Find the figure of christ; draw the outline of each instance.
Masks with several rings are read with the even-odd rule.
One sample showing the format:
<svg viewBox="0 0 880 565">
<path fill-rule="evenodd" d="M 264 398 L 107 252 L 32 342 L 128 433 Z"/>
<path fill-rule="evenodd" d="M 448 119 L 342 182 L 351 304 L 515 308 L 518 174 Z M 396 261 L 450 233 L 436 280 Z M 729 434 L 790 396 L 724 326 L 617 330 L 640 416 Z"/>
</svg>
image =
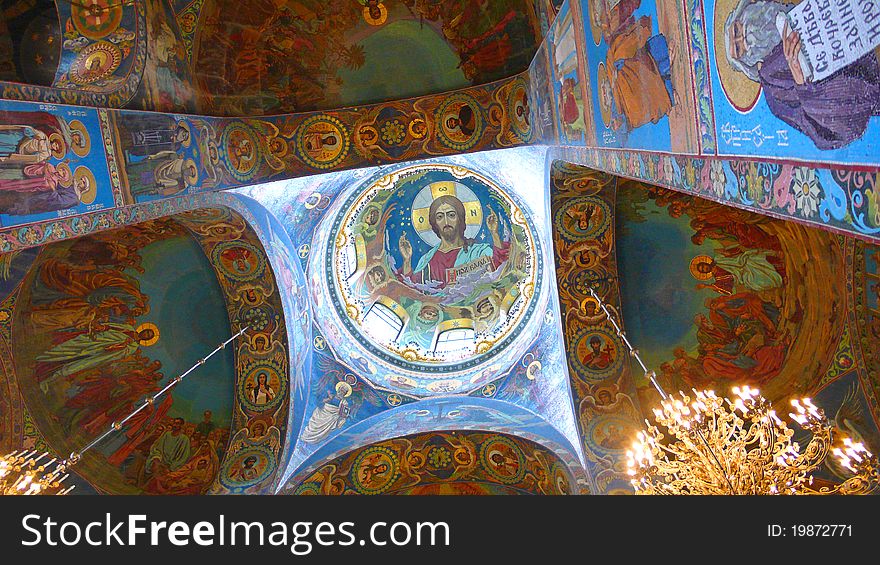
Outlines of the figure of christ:
<svg viewBox="0 0 880 565">
<path fill-rule="evenodd" d="M 510 242 L 502 242 L 498 232 L 498 219 L 493 210 L 485 221 L 492 238 L 492 244 L 478 243 L 465 237 L 465 209 L 463 204 L 457 197 L 450 195 L 443 195 L 433 201 L 429 210 L 429 220 L 432 230 L 441 241 L 419 259 L 414 271 L 412 267 L 413 248 L 405 233 L 399 238 L 399 247 L 403 260 L 403 265 L 399 273 L 416 283 L 439 282 L 441 289 L 451 282 L 448 278 L 449 270 L 462 266 L 484 257 L 491 257 L 492 270 L 501 266 L 508 258 L 510 249 Z"/>
</svg>

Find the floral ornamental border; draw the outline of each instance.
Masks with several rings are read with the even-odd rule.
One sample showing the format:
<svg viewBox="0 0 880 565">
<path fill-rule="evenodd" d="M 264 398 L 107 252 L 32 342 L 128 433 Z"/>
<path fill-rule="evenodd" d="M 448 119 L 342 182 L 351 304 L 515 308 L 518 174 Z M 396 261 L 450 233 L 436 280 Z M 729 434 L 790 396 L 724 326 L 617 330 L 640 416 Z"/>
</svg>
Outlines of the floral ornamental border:
<svg viewBox="0 0 880 565">
<path fill-rule="evenodd" d="M 880 242 L 880 187 L 878 183 L 880 168 L 805 165 L 783 161 L 714 157 L 698 157 L 650 152 L 572 147 L 559 147 L 552 150 L 551 158 L 565 160 L 624 177 L 647 182 L 777 218 L 795 221 L 828 230 L 842 233 L 875 243 Z"/>
</svg>

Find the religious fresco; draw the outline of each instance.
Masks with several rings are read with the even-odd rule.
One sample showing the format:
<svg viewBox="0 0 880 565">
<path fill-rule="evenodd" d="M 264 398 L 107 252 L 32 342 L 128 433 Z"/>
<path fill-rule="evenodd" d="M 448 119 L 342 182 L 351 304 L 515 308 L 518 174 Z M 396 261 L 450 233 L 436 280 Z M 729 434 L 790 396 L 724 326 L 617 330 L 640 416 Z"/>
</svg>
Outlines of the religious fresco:
<svg viewBox="0 0 880 565">
<path fill-rule="evenodd" d="M 114 207 L 116 200 L 109 177 L 107 159 L 102 147 L 101 117 L 99 111 L 65 106 L 41 105 L 4 101 L 0 110 L 0 225 L 7 227 Z"/>
<path fill-rule="evenodd" d="M 428 433 L 397 438 L 366 446 L 324 463 L 303 480 L 288 483 L 280 493 L 299 495 L 403 495 L 409 494 L 438 495 L 534 494 L 549 495 L 578 494 L 579 488 L 567 467 L 556 454 L 533 442 L 513 436 L 484 432 L 453 431 Z"/>
<path fill-rule="evenodd" d="M 189 19 L 176 17 L 169 0 L 143 0 L 146 8 L 146 19 L 147 57 L 139 89 L 127 107 L 131 108 L 163 112 L 194 112 L 196 108 L 196 96 L 191 69 L 191 49 L 187 52 L 184 28 L 188 25 L 191 33 L 196 24 L 195 14 Z"/>
<path fill-rule="evenodd" d="M 333 304 L 347 331 L 357 336 L 371 356 L 404 374 L 392 375 L 385 385 L 408 390 L 418 386 L 422 394 L 449 393 L 465 384 L 449 379 L 449 373 L 472 367 L 497 355 L 517 336 L 534 308 L 534 298 L 540 290 L 542 260 L 532 224 L 515 200 L 488 179 L 468 169 L 437 165 L 404 168 L 373 180 L 363 192 L 351 194 L 336 217 L 326 250 L 326 262 L 330 287 L 327 299 Z M 341 331 L 323 322 L 324 332 Z"/>
<path fill-rule="evenodd" d="M 638 344 L 644 359 L 672 389 L 705 388 L 711 384 L 720 394 L 726 390 L 724 383 L 746 384 L 759 388 L 771 402 L 794 392 L 806 393 L 832 361 L 845 320 L 844 251 L 836 237 L 829 233 L 719 205 L 706 200 L 623 181 L 618 186 L 617 219 L 619 226 L 617 241 L 625 318 L 631 340 Z M 694 289 L 677 297 L 658 296 L 656 301 L 646 298 L 645 288 L 671 288 Z M 649 264 L 636 257 L 652 256 Z M 821 288 L 822 300 L 814 299 Z M 647 254 L 634 255 L 635 248 Z M 629 284 L 638 280 L 638 288 Z"/>
<path fill-rule="evenodd" d="M 87 4 L 57 3 L 43 1 L 31 2 L 15 0 L 7 3 L 0 13 L 0 30 L 6 30 L 0 43 L 0 65 L 8 70 L 0 73 L 0 88 L 3 98 L 114 107 L 124 106 L 133 95 L 141 79 L 146 57 L 146 39 L 143 35 L 145 12 L 144 2 L 115 3 L 108 0 L 96 0 Z"/>
<path fill-rule="evenodd" d="M 572 144 L 579 145 L 595 143 L 595 125 L 589 118 L 589 103 L 586 94 L 588 87 L 585 77 L 584 64 L 582 60 L 583 52 L 581 22 L 576 12 L 578 4 L 565 3 L 560 8 L 547 40 L 551 60 L 549 77 L 552 89 L 557 121 L 558 143 L 565 145 Z"/>
<path fill-rule="evenodd" d="M 290 463 L 280 483 L 279 492 L 301 482 L 325 462 L 338 458 L 359 448 L 400 437 L 454 431 L 457 435 L 467 430 L 471 432 L 489 432 L 522 438 L 543 446 L 565 464 L 581 491 L 594 492 L 592 482 L 576 448 L 545 418 L 519 406 L 484 397 L 467 396 L 424 399 L 397 407 L 347 427 L 306 456 L 301 442 L 296 446 Z"/>
<path fill-rule="evenodd" d="M 62 37 L 58 11 L 53 1 L 41 0 L 37 2 L 24 2 L 16 3 L 0 9 L 0 81 L 4 81 L 49 86 L 53 83 L 60 59 Z"/>
<path fill-rule="evenodd" d="M 859 237 L 871 241 L 880 241 L 880 192 L 877 188 L 877 171 L 840 166 L 771 162 L 712 157 L 694 157 L 631 151 L 608 152 L 591 148 L 553 148 L 554 157 L 587 166 L 591 168 L 669 188 L 715 201 L 749 209 L 753 211 Z"/>
<path fill-rule="evenodd" d="M 874 140 L 876 136 L 880 111 L 880 68 L 875 50 L 880 40 L 874 21 L 880 13 L 880 7 L 873 3 L 817 0 L 787 2 L 744 0 L 715 0 L 704 3 L 711 69 L 714 111 L 717 124 L 718 150 L 720 154 L 788 157 L 821 161 L 856 163 L 875 163 Z"/>
<path fill-rule="evenodd" d="M 627 147 L 695 153 L 699 149 L 696 137 L 695 106 L 693 95 L 693 67 L 686 47 L 689 42 L 687 29 L 679 24 L 685 17 L 682 6 L 677 3 L 630 0 L 582 0 L 581 7 L 591 90 L 592 121 L 596 124 L 598 147 Z"/>
<path fill-rule="evenodd" d="M 615 255 L 615 196 L 617 180 L 612 176 L 560 161 L 554 161 L 551 170 L 551 202 L 553 213 L 553 235 L 561 319 L 572 395 L 576 407 L 579 430 L 589 469 L 596 483 L 597 494 L 625 494 L 633 492 L 626 473 L 625 454 L 632 436 L 641 428 L 642 417 L 625 346 L 588 291 L 592 288 L 620 320 L 621 293 L 618 288 L 617 259 Z"/>
<path fill-rule="evenodd" d="M 57 452 L 66 453 L 80 448 L 134 408 L 142 397 L 156 392 L 230 335 L 223 293 L 204 251 L 184 227 L 172 220 L 158 220 L 121 231 L 111 231 L 44 247 L 22 285 L 13 315 L 12 334 L 15 370 L 25 405 L 48 444 Z M 229 437 L 235 372 L 232 352 L 228 350 L 208 362 L 150 408 L 141 412 L 126 430 L 89 452 L 77 466 L 75 472 L 108 493 L 195 494 L 206 492 L 218 474 Z M 188 296 L 199 296 L 197 301 L 181 300 Z"/>
<path fill-rule="evenodd" d="M 729 207 L 684 194 L 568 164 L 554 162 L 553 179 L 558 286 L 573 395 L 578 406 L 582 438 L 591 471 L 601 492 L 627 491 L 622 457 L 631 436 L 660 397 L 634 362 L 626 362 L 626 349 L 586 291 L 588 285 L 603 297 L 665 391 L 709 388 L 723 392 L 735 384 L 757 386 L 772 402 L 782 402 L 793 396 L 808 396 L 819 402 L 835 425 L 875 446 L 878 440 L 877 380 L 877 339 L 872 334 L 877 289 L 872 287 L 877 269 L 876 247 L 855 239 Z M 832 483 L 841 481 L 842 470 L 831 465 L 818 474 L 819 480 Z"/>
<path fill-rule="evenodd" d="M 201 5 L 192 54 L 194 80 L 199 96 L 199 112 L 214 115 L 254 115 L 336 108 L 441 92 L 494 81 L 525 71 L 541 39 L 539 17 L 531 0 L 484 1 L 356 0 L 331 4 L 309 0 L 280 4 L 259 0 L 249 1 L 245 5 L 227 0 L 207 0 Z M 399 78 L 395 82 L 386 81 L 388 75 Z"/>
<path fill-rule="evenodd" d="M 286 323 L 280 318 L 281 302 L 273 277 L 267 273 L 261 242 L 238 213 L 254 219 L 249 209 L 232 195 L 219 195 L 194 206 L 198 209 L 174 217 L 155 220 L 154 224 L 164 226 L 156 236 L 169 241 L 183 239 L 207 269 L 209 279 L 200 286 L 217 287 L 222 290 L 217 309 L 228 312 L 228 320 L 247 320 L 251 326 L 237 346 L 234 366 L 231 353 L 226 353 L 233 377 L 239 376 L 237 385 L 228 380 L 229 396 L 209 394 L 209 400 L 227 406 L 207 414 L 198 408 L 206 389 L 194 381 L 195 398 L 191 390 L 185 395 L 172 392 L 174 403 L 148 436 L 137 448 L 144 457 L 129 455 L 123 466 L 138 458 L 142 463 L 153 443 L 168 431 L 168 442 L 175 435 L 173 414 L 183 411 L 184 421 L 176 437 L 189 437 L 192 458 L 182 466 L 143 487 L 164 494 L 204 492 L 220 493 L 239 492 L 261 492 L 272 489 L 282 452 L 287 421 L 288 402 L 286 398 L 263 402 L 265 396 L 270 396 L 265 387 L 252 391 L 247 385 L 268 379 L 269 386 L 283 395 L 288 385 L 287 362 L 292 354 L 287 351 Z M 48 436 L 45 421 L 37 414 L 43 405 L 37 401 L 38 410 L 34 411 L 32 397 L 38 390 L 37 399 L 41 400 L 42 390 L 36 382 L 28 385 L 15 375 L 10 338 L 14 318 L 18 324 L 18 314 L 13 314 L 17 298 L 18 288 L 0 308 L 7 312 L 0 325 L 0 353 L 0 362 L 4 368 L 4 380 L 0 389 L 0 403 L 11 407 L 11 412 L 3 412 L 10 425 L 0 425 L 0 445 L 30 445 L 51 451 L 66 453 L 93 438 L 95 434 L 86 434 L 80 444 L 59 448 L 51 434 L 57 431 L 54 423 L 48 426 Z M 110 258 L 143 237 L 145 227 L 154 225 L 139 222 L 137 226 L 96 234 L 93 239 L 107 242 L 113 253 L 103 256 Z M 136 486 L 127 484 L 118 489 L 119 471 L 103 474 L 106 462 L 91 475 L 82 473 L 90 482 L 99 477 L 95 483 L 103 492 L 133 492 Z M 23 273 L 36 254 L 34 250 L 3 254 L 4 270 L 13 282 L 17 273 Z M 121 393 L 114 402 L 115 409 L 126 410 L 121 404 L 136 401 L 140 396 L 129 387 L 131 379 L 124 379 L 114 387 Z M 207 444 L 195 431 L 214 425 L 213 435 L 222 435 L 222 443 L 214 442 L 217 452 L 216 460 L 207 450 Z M 75 315 L 76 301 L 71 299 L 54 312 L 56 320 Z M 186 361 L 168 361 L 157 373 L 170 379 L 176 376 L 172 364 Z M 158 342 L 151 345 L 138 345 L 146 354 L 164 358 L 153 346 L 167 347 Z M 143 282 L 144 276 L 122 264 L 122 274 Z M 86 238 L 55 245 L 70 247 L 89 245 Z M 223 339 L 219 337 L 197 353 L 194 359 L 215 347 Z M 89 492 L 92 486 L 77 477 L 77 491 Z M 140 251 L 123 259 L 135 264 L 145 255 Z M 61 377 L 62 385 L 74 394 L 78 390 L 69 383 L 70 377 Z M 130 221 L 143 222 L 145 209 L 136 211 Z M 183 314 L 193 323 L 206 317 L 200 314 Z M 112 307 L 115 300 L 111 294 L 109 304 L 97 303 L 93 309 Z M 169 268 L 161 277 L 173 277 L 178 268 Z M 177 294 L 187 290 L 181 287 L 168 300 L 179 302 Z M 90 463 L 88 456 L 77 467 L 77 473 Z M 201 377 L 212 380 L 220 377 L 213 371 Z M 136 435 L 119 438 L 117 444 L 132 440 Z M 176 390 L 186 392 L 188 377 Z M 165 205 L 159 215 L 176 211 Z M 258 260 L 242 256 L 244 252 L 255 253 Z M 71 328 L 68 332 L 80 336 L 86 332 Z M 158 258 L 159 262 L 180 259 L 172 253 L 169 259 Z M 188 347 L 189 338 L 177 345 L 168 347 Z M 107 271 L 108 265 L 97 265 L 98 273 Z M 86 385 L 93 388 L 102 384 L 86 380 Z M 221 319 L 215 323 L 228 327 L 229 322 Z M 188 327 L 186 322 L 175 324 L 184 330 Z M 260 379 L 262 372 L 276 378 Z M 88 313 L 88 301 L 79 309 Z M 146 365 L 143 373 L 158 368 Z M 110 443 L 108 449 L 112 451 L 120 446 Z M 48 314 L 40 314 L 45 321 L 52 319 Z M 239 213 L 232 212 L 223 206 L 238 209 Z M 234 399 L 236 407 L 233 413 L 230 404 Z M 77 257 L 85 257 L 84 249 Z M 153 313 L 160 308 L 153 304 Z M 183 276 L 193 278 L 192 272 Z M 32 269 L 29 280 L 35 277 Z M 249 271 L 244 265 L 255 267 Z M 105 365 L 101 370 L 112 370 Z"/>
<path fill-rule="evenodd" d="M 546 41 L 540 47 L 529 69 L 530 81 L 530 107 L 532 111 L 531 119 L 534 139 L 534 143 L 554 143 L 557 137 L 556 129 L 557 125 L 556 114 L 556 107 L 552 94 L 552 89 L 548 88 L 550 81 L 550 65 L 548 45 Z"/>
<path fill-rule="evenodd" d="M 853 239 L 727 207 L 659 188 L 623 181 L 618 184 L 616 217 L 619 228 L 617 240 L 624 321 L 629 336 L 666 391 L 711 388 L 723 395 L 734 384 L 754 386 L 775 404 L 794 396 L 808 396 L 822 406 L 834 426 L 864 441 L 872 451 L 880 447 L 876 401 L 878 378 L 872 361 L 878 354 L 877 339 L 856 338 L 860 326 L 865 337 L 872 323 L 872 284 L 876 270 L 876 248 Z M 818 476 L 832 482 L 841 482 L 846 472 L 831 461 Z M 637 382 L 643 406 L 656 404 L 659 398 L 646 381 Z M 658 289 L 690 287 L 690 292 L 666 293 Z"/>
</svg>

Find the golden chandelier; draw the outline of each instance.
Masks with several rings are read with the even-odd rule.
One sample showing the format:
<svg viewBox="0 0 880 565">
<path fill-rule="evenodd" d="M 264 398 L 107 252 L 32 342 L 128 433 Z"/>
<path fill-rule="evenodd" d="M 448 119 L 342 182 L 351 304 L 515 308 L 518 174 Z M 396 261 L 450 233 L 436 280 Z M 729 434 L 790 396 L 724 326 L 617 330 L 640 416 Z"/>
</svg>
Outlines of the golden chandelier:
<svg viewBox="0 0 880 565">
<path fill-rule="evenodd" d="M 646 431 L 639 432 L 631 450 L 627 451 L 627 471 L 638 494 L 865 494 L 873 490 L 880 481 L 876 460 L 864 446 L 847 438 L 835 438 L 832 427 L 824 415 L 808 398 L 792 401 L 795 412 L 788 415 L 813 436 L 805 446 L 793 441 L 794 430 L 777 416 L 770 403 L 755 389 L 746 386 L 732 388 L 735 400 L 719 397 L 712 391 L 693 391 L 693 397 L 681 393 L 662 402 L 662 408 L 653 411 L 657 422 L 665 431 L 649 423 Z M 831 452 L 841 464 L 855 475 L 838 485 L 813 489 L 813 477 L 808 474 L 822 464 Z M 833 447 L 832 440 L 839 440 L 843 447 Z"/>
<path fill-rule="evenodd" d="M 818 407 L 808 398 L 791 401 L 794 411 L 789 417 L 812 436 L 805 447 L 793 440 L 794 430 L 778 417 L 770 402 L 755 389 L 745 386 L 732 388 L 734 400 L 719 397 L 712 391 L 693 391 L 693 397 L 681 392 L 676 396 L 668 396 L 656 381 L 656 374 L 647 368 L 605 305 L 593 290 L 588 290 L 615 328 L 616 332 L 662 398 L 661 409 L 653 409 L 657 426 L 646 421 L 647 429 L 638 433 L 631 450 L 627 451 L 627 471 L 636 494 L 752 494 L 867 494 L 880 485 L 880 472 L 877 459 L 864 445 L 838 433 Z M 829 454 L 834 455 L 842 467 L 853 473 L 852 477 L 833 487 L 813 488 L 813 477 L 808 474 L 824 463 Z"/>
</svg>

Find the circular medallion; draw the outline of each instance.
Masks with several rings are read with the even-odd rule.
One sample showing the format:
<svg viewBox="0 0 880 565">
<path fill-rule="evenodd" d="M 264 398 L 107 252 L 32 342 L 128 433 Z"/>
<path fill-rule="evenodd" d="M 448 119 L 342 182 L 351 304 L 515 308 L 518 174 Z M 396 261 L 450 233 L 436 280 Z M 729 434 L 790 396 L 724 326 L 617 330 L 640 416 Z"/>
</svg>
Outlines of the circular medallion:
<svg viewBox="0 0 880 565">
<path fill-rule="evenodd" d="M 591 34 L 595 45 L 599 45 L 602 38 L 602 26 L 601 22 L 607 17 L 607 13 L 606 0 L 586 0 L 588 6 Z"/>
<path fill-rule="evenodd" d="M 72 64 L 69 71 L 71 82 L 82 85 L 90 84 L 110 76 L 119 66 L 122 60 L 122 54 L 118 47 L 108 42 L 100 41 L 87 46 L 81 50 Z"/>
<path fill-rule="evenodd" d="M 515 200 L 495 184 L 474 171 L 438 164 L 404 168 L 374 180 L 363 193 L 353 194 L 335 220 L 324 259 L 331 300 L 344 325 L 360 344 L 384 361 L 434 381 L 425 388 L 433 394 L 460 392 L 468 383 L 450 377 L 449 372 L 471 368 L 501 352 L 518 336 L 533 311 L 540 288 L 541 254 L 533 225 Z M 395 382 L 383 381 L 382 385 L 411 389 L 414 381 L 408 377 L 394 374 Z"/>
<path fill-rule="evenodd" d="M 240 181 L 247 181 L 254 177 L 258 169 L 258 165 L 261 159 L 261 151 L 257 135 L 252 128 L 241 122 L 234 122 L 226 126 L 221 136 L 222 158 L 233 177 Z"/>
<path fill-rule="evenodd" d="M 609 205 L 600 198 L 592 197 L 582 197 L 568 201 L 567 205 L 558 209 L 555 216 L 555 224 L 560 234 L 566 239 L 573 242 L 599 238 L 611 226 L 612 218 L 612 213 Z"/>
<path fill-rule="evenodd" d="M 335 117 L 324 115 L 317 115 L 306 120 L 297 130 L 296 141 L 298 152 L 304 161 L 310 166 L 320 169 L 329 169 L 340 163 L 348 154 L 350 146 L 349 135 L 343 123 Z"/>
<path fill-rule="evenodd" d="M 517 445 L 507 438 L 500 436 L 494 436 L 482 444 L 480 452 L 480 460 L 484 468 L 492 478 L 506 484 L 513 484 L 519 482 L 525 476 L 526 468 L 525 456 Z"/>
<path fill-rule="evenodd" d="M 241 316 L 244 324 L 248 325 L 249 329 L 256 332 L 261 332 L 266 330 L 272 322 L 274 318 L 274 313 L 269 306 L 257 306 L 246 309 Z"/>
<path fill-rule="evenodd" d="M 212 251 L 212 259 L 215 266 L 219 266 L 222 273 L 227 277 L 236 281 L 247 281 L 261 276 L 265 268 L 265 258 L 262 252 L 252 245 L 242 241 L 230 241 L 218 244 Z"/>
<path fill-rule="evenodd" d="M 97 182 L 93 173 L 85 166 L 79 166 L 74 170 L 73 183 L 79 193 L 80 202 L 87 205 L 93 203 L 97 194 Z"/>
<path fill-rule="evenodd" d="M 397 455 L 390 449 L 378 446 L 366 448 L 359 454 L 352 467 L 350 478 L 355 489 L 362 494 L 369 495 L 380 494 L 390 488 L 399 475 Z"/>
<path fill-rule="evenodd" d="M 248 369 L 244 377 L 239 380 L 238 400 L 249 409 L 261 412 L 270 410 L 278 406 L 286 396 L 287 383 L 282 369 L 271 362 L 261 362 Z"/>
<path fill-rule="evenodd" d="M 471 149 L 482 136 L 484 127 L 483 117 L 479 103 L 470 96 L 459 93 L 446 98 L 438 107 L 435 114 L 436 129 L 440 143 L 452 149 L 461 151 Z"/>
<path fill-rule="evenodd" d="M 574 355 L 569 361 L 577 370 L 577 375 L 588 382 L 597 383 L 616 373 L 622 365 L 623 356 L 619 342 L 608 329 L 601 327 L 582 328 L 576 335 L 573 341 L 574 345 Z"/>
<path fill-rule="evenodd" d="M 530 115 L 530 111 L 527 86 L 524 80 L 518 79 L 511 90 L 508 100 L 508 111 L 512 128 L 517 135 L 524 141 L 529 140 L 531 135 Z"/>
<path fill-rule="evenodd" d="M 617 454 L 629 448 L 637 431 L 634 427 L 634 422 L 622 416 L 601 414 L 589 419 L 586 424 L 585 437 L 585 442 L 590 450 L 595 454 L 602 456 Z"/>
<path fill-rule="evenodd" d="M 220 481 L 224 486 L 235 489 L 241 489 L 258 484 L 271 476 L 276 468 L 275 456 L 267 446 L 257 445 L 244 449 L 226 458 L 221 469 Z"/>
<path fill-rule="evenodd" d="M 123 3 L 112 0 L 82 0 L 81 2 L 71 3 L 71 19 L 76 30 L 85 37 L 92 39 L 99 39 L 108 35 L 117 29 L 123 17 Z"/>
<path fill-rule="evenodd" d="M 78 157 L 85 157 L 90 152 L 90 137 L 86 127 L 80 120 L 71 120 L 68 127 L 69 127 L 71 138 L 71 149 Z"/>
</svg>

